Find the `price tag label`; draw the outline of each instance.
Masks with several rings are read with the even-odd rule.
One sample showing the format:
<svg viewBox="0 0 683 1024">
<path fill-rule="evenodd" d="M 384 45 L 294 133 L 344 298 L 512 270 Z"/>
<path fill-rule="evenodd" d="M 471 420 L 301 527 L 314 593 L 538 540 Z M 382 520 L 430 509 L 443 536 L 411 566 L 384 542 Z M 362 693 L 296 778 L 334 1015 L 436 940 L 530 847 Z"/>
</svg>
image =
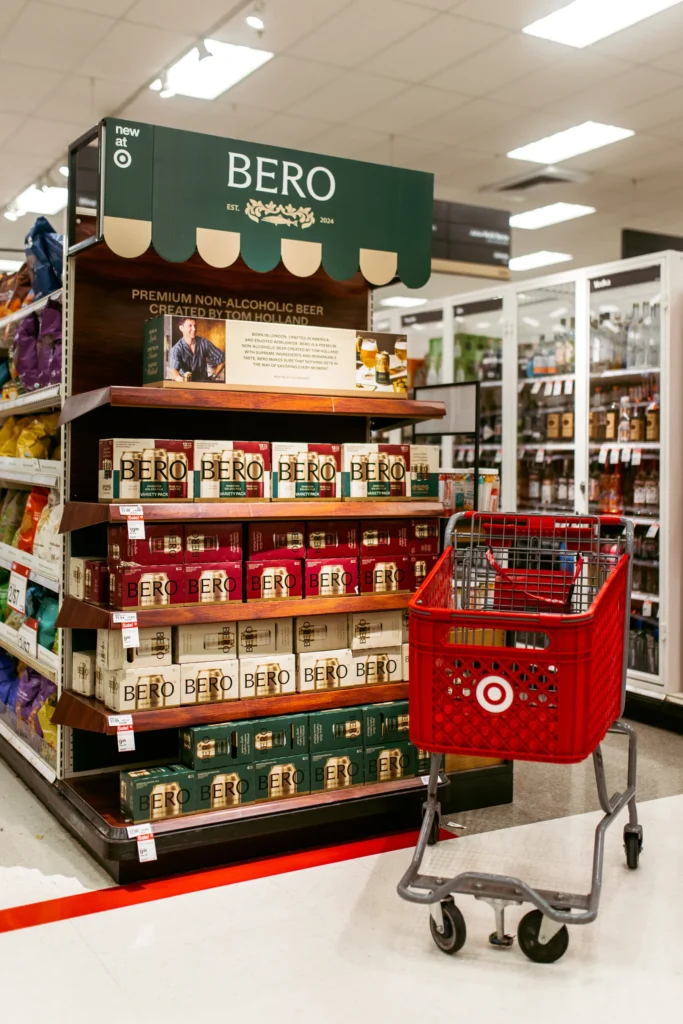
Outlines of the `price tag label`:
<svg viewBox="0 0 683 1024">
<path fill-rule="evenodd" d="M 631 448 L 626 447 L 621 450 L 621 457 L 622 463 L 626 464 L 630 463 L 631 459 Z"/>
<path fill-rule="evenodd" d="M 542 385 L 542 381 L 535 381 L 531 389 L 531 394 L 534 395 L 538 394 L 540 392 Z"/>
<path fill-rule="evenodd" d="M 607 462 L 608 450 L 606 447 L 602 447 L 599 452 L 598 459 L 599 464 L 603 465 Z"/>
<path fill-rule="evenodd" d="M 135 738 L 133 725 L 125 725 L 117 728 L 117 747 L 119 752 L 135 751 Z"/>
<path fill-rule="evenodd" d="M 564 383 L 564 395 L 571 395 L 573 392 L 573 380 L 566 380 Z"/>
<path fill-rule="evenodd" d="M 612 448 L 610 454 L 610 464 L 614 465 L 619 463 L 620 457 L 620 450 L 617 448 Z"/>
<path fill-rule="evenodd" d="M 642 454 L 642 450 L 638 448 L 633 450 L 632 457 L 632 465 L 637 466 L 641 464 Z"/>
<path fill-rule="evenodd" d="M 12 562 L 7 595 L 7 605 L 22 614 L 26 613 L 26 595 L 27 583 L 30 570 L 19 563 Z"/>
<path fill-rule="evenodd" d="M 148 822 L 140 825 L 128 826 L 127 830 L 128 837 L 137 839 L 139 861 L 143 863 L 157 860 L 157 855 L 152 827 Z"/>
<path fill-rule="evenodd" d="M 545 449 L 539 448 L 536 453 L 535 460 L 536 463 L 542 463 L 545 458 Z"/>
<path fill-rule="evenodd" d="M 495 462 L 497 463 L 501 463 L 502 461 L 502 449 L 498 448 L 495 453 Z"/>
<path fill-rule="evenodd" d="M 143 506 L 140 504 L 121 504 L 119 507 L 120 514 L 125 517 L 136 516 L 143 516 Z"/>
<path fill-rule="evenodd" d="M 518 394 L 520 394 L 523 392 L 525 385 L 526 381 L 519 381 L 518 384 Z"/>
<path fill-rule="evenodd" d="M 109 727 L 114 728 L 118 728 L 129 725 L 132 727 L 133 723 L 132 715 L 128 714 L 121 714 L 119 715 L 109 715 L 107 719 Z"/>
<path fill-rule="evenodd" d="M 463 462 L 465 458 L 465 449 L 458 449 L 456 459 L 457 462 Z"/>
<path fill-rule="evenodd" d="M 137 614 L 134 612 L 113 612 L 113 618 L 114 624 L 121 626 L 122 644 L 124 648 L 136 648 L 140 646 L 139 631 L 137 620 Z"/>
<path fill-rule="evenodd" d="M 553 392 L 553 381 L 546 381 L 544 388 L 544 394 L 546 397 L 551 395 Z"/>
<path fill-rule="evenodd" d="M 121 505 L 120 508 L 121 515 L 125 516 L 127 521 L 127 531 L 129 539 L 145 539 L 145 530 L 142 505 Z"/>
<path fill-rule="evenodd" d="M 654 539 L 657 535 L 659 528 L 659 524 L 657 523 L 650 526 L 645 536 L 649 539 Z"/>
<path fill-rule="evenodd" d="M 38 624 L 36 620 L 29 618 L 22 623 L 17 632 L 17 646 L 27 655 L 33 658 L 37 658 L 37 636 Z"/>
<path fill-rule="evenodd" d="M 652 601 L 648 599 L 643 601 L 642 607 L 642 611 L 643 617 L 648 618 L 652 618 Z"/>
<path fill-rule="evenodd" d="M 561 395 L 562 391 L 562 381 L 557 380 L 553 384 L 553 396 L 557 396 Z"/>
<path fill-rule="evenodd" d="M 467 461 L 471 463 L 473 463 L 474 459 L 474 450 L 475 449 L 471 448 L 467 450 Z"/>
</svg>

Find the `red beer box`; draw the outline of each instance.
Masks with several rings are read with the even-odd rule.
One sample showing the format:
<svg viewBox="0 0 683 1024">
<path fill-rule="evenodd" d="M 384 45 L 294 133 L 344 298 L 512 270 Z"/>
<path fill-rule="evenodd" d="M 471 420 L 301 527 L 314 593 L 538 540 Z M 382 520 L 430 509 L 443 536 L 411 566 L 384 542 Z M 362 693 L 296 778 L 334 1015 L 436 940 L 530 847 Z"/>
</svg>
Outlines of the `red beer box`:
<svg viewBox="0 0 683 1024">
<path fill-rule="evenodd" d="M 360 557 L 360 594 L 389 594 L 410 592 L 412 579 L 410 558 L 406 555 L 391 555 L 378 557 Z"/>
<path fill-rule="evenodd" d="M 228 562 L 222 563 L 185 565 L 185 604 L 207 604 L 220 605 L 242 601 L 242 563 Z"/>
<path fill-rule="evenodd" d="M 145 523 L 145 539 L 131 539 L 128 535 L 127 524 L 108 525 L 108 560 L 110 564 L 123 563 L 134 565 L 157 566 L 162 565 L 183 564 L 183 526 L 170 524 L 149 524 Z"/>
<path fill-rule="evenodd" d="M 196 525 L 187 523 L 184 528 L 184 560 L 186 564 L 207 563 L 242 562 L 242 524 L 219 522 L 200 522 Z"/>
<path fill-rule="evenodd" d="M 362 520 L 360 524 L 360 556 L 379 558 L 388 555 L 406 555 L 409 551 L 409 524 L 407 519 L 375 519 L 373 520 Z"/>
<path fill-rule="evenodd" d="M 298 559 L 280 559 L 279 561 L 267 560 L 252 560 L 245 563 L 246 583 L 246 602 L 259 601 L 293 599 L 303 599 L 303 581 L 302 562 Z"/>
<path fill-rule="evenodd" d="M 358 595 L 359 591 L 358 558 L 329 558 L 325 559 L 306 559 L 304 573 L 304 582 L 305 596 L 312 598 L 323 598 Z"/>
<path fill-rule="evenodd" d="M 412 519 L 408 521 L 408 553 L 412 555 L 429 554 L 438 554 L 440 546 L 440 527 L 439 518 Z"/>
<path fill-rule="evenodd" d="M 131 566 L 118 564 L 111 567 L 110 584 L 110 607 L 121 610 L 134 609 L 161 609 L 186 603 L 185 567 L 181 565 Z"/>
<path fill-rule="evenodd" d="M 276 561 L 280 564 L 284 560 L 302 559 L 306 557 L 305 534 L 306 524 L 302 521 L 275 521 L 277 522 L 250 523 L 248 534 L 248 560 L 271 561 Z"/>
<path fill-rule="evenodd" d="M 99 440 L 98 501 L 129 503 L 166 501 L 170 502 L 193 501 L 193 475 L 194 445 L 192 440 L 125 438 Z"/>
<path fill-rule="evenodd" d="M 410 555 L 410 577 L 411 583 L 410 587 L 411 591 L 417 590 L 422 584 L 438 560 L 439 555 Z"/>
<path fill-rule="evenodd" d="M 84 563 L 84 577 L 83 592 L 84 600 L 93 604 L 106 606 L 110 601 L 110 569 L 105 559 L 87 559 Z"/>
<path fill-rule="evenodd" d="M 359 552 L 359 523 L 354 520 L 317 520 L 308 523 L 306 529 L 306 559 L 338 557 L 346 558 L 351 557 L 357 557 Z"/>
</svg>

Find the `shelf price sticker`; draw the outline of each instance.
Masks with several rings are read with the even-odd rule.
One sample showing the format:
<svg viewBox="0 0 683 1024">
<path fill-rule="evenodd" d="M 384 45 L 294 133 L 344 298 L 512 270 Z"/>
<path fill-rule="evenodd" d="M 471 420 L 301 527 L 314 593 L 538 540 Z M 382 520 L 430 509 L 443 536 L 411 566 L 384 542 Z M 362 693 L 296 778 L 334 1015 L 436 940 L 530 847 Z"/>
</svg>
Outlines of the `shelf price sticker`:
<svg viewBox="0 0 683 1024">
<path fill-rule="evenodd" d="M 122 644 L 124 648 L 136 648 L 140 646 L 139 631 L 136 612 L 113 612 L 113 624 L 121 626 Z"/>
<path fill-rule="evenodd" d="M 610 464 L 615 465 L 619 463 L 620 459 L 620 448 L 612 448 L 610 454 Z"/>
<path fill-rule="evenodd" d="M 37 658 L 37 637 L 38 623 L 35 619 L 26 618 L 17 631 L 17 646 L 27 655 L 32 658 Z"/>
<path fill-rule="evenodd" d="M 142 505 L 138 504 L 136 505 L 121 505 L 119 508 L 121 515 L 125 517 L 127 522 L 127 531 L 129 539 L 140 540 L 145 540 L 145 535 L 144 514 Z"/>
<path fill-rule="evenodd" d="M 659 523 L 655 523 L 650 526 L 646 534 L 646 538 L 650 539 L 654 539 L 656 537 L 659 530 Z"/>
<path fill-rule="evenodd" d="M 7 605 L 22 614 L 26 613 L 26 597 L 27 583 L 30 571 L 29 568 L 19 563 L 12 562 L 7 595 Z"/>
<path fill-rule="evenodd" d="M 545 449 L 539 448 L 536 453 L 535 462 L 539 464 L 544 462 L 545 456 Z"/>
<path fill-rule="evenodd" d="M 151 824 L 147 823 L 141 825 L 127 826 L 127 833 L 129 838 L 133 838 L 137 839 L 138 857 L 140 863 L 152 862 L 157 860 L 157 855 L 154 837 Z"/>
<path fill-rule="evenodd" d="M 564 395 L 571 395 L 573 392 L 573 382 L 571 379 L 564 382 Z"/>
<path fill-rule="evenodd" d="M 558 380 L 553 383 L 553 396 L 557 396 L 561 395 L 562 391 L 562 381 Z"/>
<path fill-rule="evenodd" d="M 606 447 L 602 447 L 599 452 L 598 459 L 599 464 L 603 465 L 607 462 L 607 458 L 609 449 Z"/>
<path fill-rule="evenodd" d="M 132 715 L 128 714 L 120 715 L 109 715 L 107 720 L 109 727 L 116 728 L 117 736 L 117 746 L 119 752 L 135 751 L 135 742 L 133 720 Z"/>
<path fill-rule="evenodd" d="M 497 464 L 502 462 L 502 450 L 501 448 L 497 448 L 495 452 L 495 455 L 494 460 Z"/>
<path fill-rule="evenodd" d="M 631 449 L 627 447 L 623 447 L 621 454 L 621 459 L 622 463 L 626 464 L 630 463 L 631 459 Z"/>
<path fill-rule="evenodd" d="M 544 388 L 544 396 L 550 396 L 553 392 L 554 383 L 551 381 L 546 381 Z"/>
<path fill-rule="evenodd" d="M 473 463 L 474 459 L 474 448 L 471 448 L 467 450 L 467 460 L 469 463 Z"/>
<path fill-rule="evenodd" d="M 542 385 L 542 381 L 538 380 L 533 383 L 531 390 L 531 394 L 534 395 L 538 394 L 540 392 Z"/>
<path fill-rule="evenodd" d="M 632 464 L 634 467 L 641 464 L 642 454 L 642 450 L 639 448 L 634 448 L 632 455 Z"/>
<path fill-rule="evenodd" d="M 652 618 L 652 600 L 648 599 L 643 601 L 642 607 L 642 611 L 643 617 L 648 618 Z"/>
</svg>

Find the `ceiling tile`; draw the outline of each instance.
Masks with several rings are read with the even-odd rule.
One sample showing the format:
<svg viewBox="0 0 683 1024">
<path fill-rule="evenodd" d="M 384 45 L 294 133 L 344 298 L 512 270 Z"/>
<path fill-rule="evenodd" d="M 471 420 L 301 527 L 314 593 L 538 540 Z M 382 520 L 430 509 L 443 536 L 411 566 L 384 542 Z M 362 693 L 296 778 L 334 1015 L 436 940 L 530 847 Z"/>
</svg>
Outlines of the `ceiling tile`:
<svg viewBox="0 0 683 1024">
<path fill-rule="evenodd" d="M 226 14 L 227 5 L 225 0 L 203 0 L 197 4 L 189 4 L 184 0 L 139 0 L 131 4 L 131 0 L 127 0 L 126 6 L 125 21 L 188 34 L 196 38 L 201 34 L 213 28 Z"/>
<path fill-rule="evenodd" d="M 354 158 L 373 159 L 365 155 L 367 151 L 381 144 L 383 136 L 378 132 L 349 125 L 334 125 L 310 141 L 309 147 L 312 151 L 334 156 Z"/>
<path fill-rule="evenodd" d="M 242 10 L 214 34 L 216 39 L 269 50 L 279 54 L 308 35 L 348 5 L 348 0 L 269 0 L 261 13 L 265 26 L 264 30 L 260 34 L 246 24 L 246 11 Z M 319 53 L 312 54 L 314 59 L 323 60 L 327 57 L 324 50 Z M 165 7 L 166 0 L 154 0 Z M 181 4 L 185 0 L 173 0 Z"/>
<path fill-rule="evenodd" d="M 654 131 L 657 135 L 661 134 L 658 127 L 678 118 L 683 110 L 683 85 L 663 94 L 644 100 L 626 108 L 619 116 L 624 126 L 637 131 Z"/>
<path fill-rule="evenodd" d="M 68 71 L 96 46 L 98 42 L 114 24 L 113 18 L 76 11 L 35 2 L 29 2 L 0 42 L 0 61 L 8 60 L 34 67 Z"/>
<path fill-rule="evenodd" d="M 527 111 L 525 116 L 506 120 L 483 132 L 468 137 L 468 143 L 482 151 L 500 156 L 531 141 L 554 133 L 566 127 L 566 122 L 549 112 L 543 111 L 531 112 Z M 511 161 L 512 174 L 516 161 Z"/>
<path fill-rule="evenodd" d="M 42 0 L 45 4 L 58 7 L 71 9 L 75 11 L 97 14 L 104 14 L 114 18 L 119 18 L 130 8 L 133 0 Z"/>
<path fill-rule="evenodd" d="M 672 90 L 682 84 L 679 77 L 658 69 L 643 65 L 633 68 L 553 104 L 553 110 L 559 115 L 568 118 L 568 126 L 585 120 L 606 121 L 610 123 L 620 123 L 619 113 L 628 107 Z"/>
<path fill-rule="evenodd" d="M 228 94 L 235 102 L 245 102 L 271 110 L 284 110 L 301 99 L 322 88 L 343 73 L 339 67 L 327 64 L 284 55 L 277 56 L 231 89 Z"/>
<path fill-rule="evenodd" d="M 120 21 L 88 55 L 77 69 L 81 74 L 130 82 L 139 86 L 163 69 L 167 64 L 176 60 L 193 45 L 194 40 L 189 36 Z"/>
<path fill-rule="evenodd" d="M 453 145 L 496 127 L 528 113 L 525 108 L 481 98 L 464 104 L 446 112 L 431 120 L 410 129 L 409 134 L 413 137 L 441 142 Z"/>
<path fill-rule="evenodd" d="M 372 71 L 417 82 L 426 80 L 460 60 L 494 43 L 505 34 L 503 29 L 458 17 L 454 15 L 444 14 L 432 20 L 406 38 L 384 50 L 373 62 Z"/>
<path fill-rule="evenodd" d="M 301 118 L 292 116 L 288 114 L 279 114 L 270 117 L 258 127 L 257 136 L 259 141 L 278 146 L 311 149 L 315 150 L 315 146 L 310 141 L 331 126 L 324 122 L 309 118 Z"/>
<path fill-rule="evenodd" d="M 599 83 L 628 70 L 630 66 L 627 62 L 597 53 L 591 49 L 578 50 L 563 59 L 529 73 L 509 83 L 503 88 L 492 93 L 491 97 L 532 107 L 549 106 L 567 97 L 593 87 Z"/>
<path fill-rule="evenodd" d="M 353 67 L 368 60 L 394 42 L 404 37 L 415 39 L 415 29 L 435 16 L 433 11 L 396 0 L 355 0 L 338 14 L 292 47 L 292 53 L 312 59 L 326 60 L 342 66 Z M 392 77 L 402 78 L 404 68 L 394 67 Z M 375 72 L 374 59 L 371 66 L 365 69 Z"/>
<path fill-rule="evenodd" d="M 353 119 L 354 123 L 379 130 L 389 134 L 409 133 L 419 137 L 414 131 L 425 122 L 432 122 L 433 118 L 466 103 L 467 99 L 445 91 L 432 89 L 425 86 L 413 86 L 398 95 L 380 103 Z M 436 138 L 435 142 L 441 142 L 441 138 Z"/>
<path fill-rule="evenodd" d="M 449 11 L 457 7 L 462 0 L 406 0 L 408 3 L 438 11 L 442 12 Z"/>
<path fill-rule="evenodd" d="M 4 143 L 8 138 L 12 136 L 23 123 L 25 123 L 25 119 L 18 113 L 4 112 L 0 114 L 0 144 Z"/>
<path fill-rule="evenodd" d="M 62 79 L 61 83 L 53 90 L 48 98 L 35 109 L 35 115 L 44 118 L 61 118 L 68 115 L 70 121 L 82 123 L 84 129 L 118 110 L 131 94 L 131 84 L 75 75 L 71 75 Z"/>
<path fill-rule="evenodd" d="M 370 107 L 406 90 L 406 85 L 395 80 L 372 75 L 357 70 L 343 75 L 327 85 L 313 92 L 289 108 L 291 113 L 301 116 L 310 116 L 336 122 L 345 121 L 358 115 Z"/>
<path fill-rule="evenodd" d="M 671 53 L 677 47 L 680 53 L 680 40 L 683 36 L 683 5 L 676 5 L 592 45 L 597 51 L 642 64 L 652 61 Z"/>
<path fill-rule="evenodd" d="M 64 78 L 63 72 L 32 68 L 29 73 L 25 66 L 4 61 L 0 65 L 0 110 L 19 113 L 31 113 L 58 85 Z"/>
<path fill-rule="evenodd" d="M 589 172 L 604 170 L 619 174 L 624 173 L 623 168 L 629 161 L 652 152 L 657 147 L 653 139 L 641 134 L 637 134 L 631 137 L 580 155 L 563 162 L 563 166 Z M 666 143 L 660 148 L 669 148 Z"/>
<path fill-rule="evenodd" d="M 505 37 L 470 57 L 460 61 L 428 80 L 426 84 L 443 89 L 450 89 L 470 95 L 487 95 L 536 68 L 547 65 L 561 56 L 559 45 L 517 33 Z"/>
<path fill-rule="evenodd" d="M 46 167 L 46 161 L 44 156 L 30 155 L 6 155 L 4 148 L 0 153 L 3 158 L 3 172 L 0 178 L 0 203 L 5 204 L 9 202 L 22 192 L 44 172 Z M 8 244 L 5 235 L 6 226 L 0 219 L 0 230 L 4 244 Z M 23 225 L 22 235 L 26 233 L 33 220 L 27 218 Z"/>
<path fill-rule="evenodd" d="M 510 29 L 520 29 L 528 25 L 565 5 L 564 0 L 462 0 L 455 8 L 457 14 Z"/>
<path fill-rule="evenodd" d="M 4 145 L 4 151 L 9 154 L 23 154 L 31 156 L 43 156 L 46 160 L 58 158 L 66 152 L 68 145 L 82 134 L 85 126 L 73 123 L 31 117 L 27 119 L 23 119 L 21 125 L 6 141 Z"/>
</svg>

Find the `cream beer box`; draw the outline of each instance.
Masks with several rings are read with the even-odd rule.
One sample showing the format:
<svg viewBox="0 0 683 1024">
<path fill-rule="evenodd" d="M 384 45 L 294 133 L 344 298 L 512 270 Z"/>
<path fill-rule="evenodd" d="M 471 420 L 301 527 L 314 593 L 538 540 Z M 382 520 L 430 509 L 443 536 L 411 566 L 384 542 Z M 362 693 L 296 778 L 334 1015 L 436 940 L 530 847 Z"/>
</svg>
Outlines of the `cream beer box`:
<svg viewBox="0 0 683 1024">
<path fill-rule="evenodd" d="M 164 315 L 145 321 L 143 382 L 145 386 L 303 393 L 337 395 L 355 395 L 359 393 L 381 397 L 405 397 L 407 385 L 407 336 L 329 327 Z"/>
</svg>

